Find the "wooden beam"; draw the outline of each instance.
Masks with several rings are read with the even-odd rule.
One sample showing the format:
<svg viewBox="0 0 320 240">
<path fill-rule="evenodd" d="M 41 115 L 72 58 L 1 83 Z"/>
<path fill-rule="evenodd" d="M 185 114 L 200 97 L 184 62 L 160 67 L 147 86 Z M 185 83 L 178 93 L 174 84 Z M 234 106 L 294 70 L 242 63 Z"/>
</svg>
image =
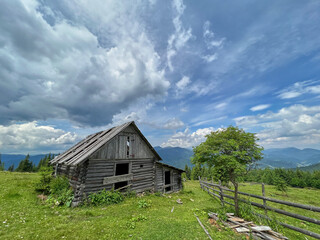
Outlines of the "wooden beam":
<svg viewBox="0 0 320 240">
<path fill-rule="evenodd" d="M 105 185 L 107 184 L 111 184 L 119 182 L 128 181 L 133 179 L 133 174 L 131 173 L 129 174 L 121 175 L 109 177 L 105 177 L 103 180 L 103 184 Z"/>
</svg>

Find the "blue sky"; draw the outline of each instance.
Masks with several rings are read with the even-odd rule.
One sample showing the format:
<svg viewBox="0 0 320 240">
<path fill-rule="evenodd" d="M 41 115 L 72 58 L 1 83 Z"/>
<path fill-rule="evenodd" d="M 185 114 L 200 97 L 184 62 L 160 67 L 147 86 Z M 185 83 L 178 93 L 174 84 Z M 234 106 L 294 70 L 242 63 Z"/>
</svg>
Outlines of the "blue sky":
<svg viewBox="0 0 320 240">
<path fill-rule="evenodd" d="M 260 139 L 259 143 L 266 148 L 283 147 L 320 148 L 320 4 L 318 0 L 301 1 L 297 0 L 269 1 L 184 1 L 180 0 L 168 1 L 151 0 L 147 1 L 79 1 L 5 0 L 0 3 L 0 153 L 27 153 L 62 152 L 87 135 L 133 119 L 153 145 L 167 146 L 192 147 L 205 140 L 205 135 L 220 128 L 235 125 L 257 134 Z"/>
</svg>

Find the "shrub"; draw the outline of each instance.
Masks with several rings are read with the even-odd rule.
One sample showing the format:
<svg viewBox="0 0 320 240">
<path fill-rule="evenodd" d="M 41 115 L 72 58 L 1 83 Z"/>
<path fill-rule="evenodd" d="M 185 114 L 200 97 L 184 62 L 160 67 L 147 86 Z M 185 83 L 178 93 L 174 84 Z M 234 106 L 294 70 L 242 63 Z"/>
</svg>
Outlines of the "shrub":
<svg viewBox="0 0 320 240">
<path fill-rule="evenodd" d="M 61 193 L 65 191 L 65 189 L 69 190 L 70 189 L 69 180 L 65 177 L 61 177 L 59 176 L 55 178 L 54 177 L 50 184 L 50 193 L 54 195 L 59 195 Z"/>
<path fill-rule="evenodd" d="M 275 186 L 278 191 L 283 191 L 281 192 L 286 193 L 288 188 L 286 181 L 281 177 L 277 176 L 274 180 L 274 182 Z"/>
<path fill-rule="evenodd" d="M 61 206 L 59 205 L 64 205 L 68 207 L 70 207 L 74 197 L 74 193 L 73 193 L 72 189 L 62 189 L 57 195 L 51 194 L 48 196 L 47 203 L 49 203 L 50 205 Z"/>
<path fill-rule="evenodd" d="M 56 177 L 51 181 L 50 186 L 50 194 L 48 197 L 47 202 L 51 205 L 59 206 L 60 205 L 64 205 L 68 207 L 70 207 L 74 197 L 74 194 L 71 188 L 70 189 L 69 180 L 65 177 Z"/>
<path fill-rule="evenodd" d="M 152 204 L 151 200 L 147 200 L 149 201 L 143 199 L 141 200 L 139 200 L 138 205 L 139 208 L 147 208 L 151 207 L 151 202 Z"/>
<path fill-rule="evenodd" d="M 144 221 L 147 220 L 147 217 L 143 216 L 145 215 L 140 214 L 136 217 L 132 217 L 127 223 L 128 228 L 134 229 L 136 226 L 136 222 Z"/>
<path fill-rule="evenodd" d="M 98 205 L 107 204 L 105 205 L 116 204 L 122 202 L 124 199 L 123 195 L 120 192 L 116 191 L 107 191 L 104 189 L 96 193 L 93 193 L 88 196 L 89 203 L 94 205 Z"/>
<path fill-rule="evenodd" d="M 51 182 L 53 179 L 52 174 L 53 172 L 51 167 L 43 167 L 39 170 L 40 176 L 41 176 L 40 181 L 35 184 L 35 189 L 37 192 L 41 192 L 46 195 L 48 195 L 50 192 L 50 186 Z"/>
</svg>

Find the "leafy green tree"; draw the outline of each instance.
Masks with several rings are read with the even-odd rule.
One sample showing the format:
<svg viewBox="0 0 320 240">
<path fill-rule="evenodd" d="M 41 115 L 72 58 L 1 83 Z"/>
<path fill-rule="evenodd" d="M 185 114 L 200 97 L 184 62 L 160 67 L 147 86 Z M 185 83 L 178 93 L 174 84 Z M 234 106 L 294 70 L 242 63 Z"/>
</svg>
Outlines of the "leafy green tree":
<svg viewBox="0 0 320 240">
<path fill-rule="evenodd" d="M 252 166 L 255 162 L 262 159 L 262 150 L 264 149 L 255 142 L 259 139 L 252 133 L 248 133 L 237 127 L 229 126 L 228 128 L 212 132 L 206 136 L 206 141 L 193 149 L 194 153 L 192 161 L 199 164 L 205 163 L 209 166 L 213 166 L 213 175 L 216 180 L 220 180 L 223 182 L 227 182 L 231 181 L 235 190 L 235 210 L 237 215 L 239 214 L 238 195 L 238 183 L 241 178 Z"/>
</svg>

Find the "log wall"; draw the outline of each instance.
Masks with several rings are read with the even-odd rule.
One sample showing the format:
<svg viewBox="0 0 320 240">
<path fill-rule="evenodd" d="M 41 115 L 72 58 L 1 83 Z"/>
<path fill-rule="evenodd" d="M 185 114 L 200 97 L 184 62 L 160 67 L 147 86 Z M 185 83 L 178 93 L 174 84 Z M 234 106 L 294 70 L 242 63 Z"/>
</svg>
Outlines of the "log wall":
<svg viewBox="0 0 320 240">
<path fill-rule="evenodd" d="M 178 191 L 182 189 L 181 172 L 173 168 L 172 168 L 165 166 L 164 166 L 160 163 L 156 163 L 156 169 L 155 174 L 156 174 L 155 178 L 156 182 L 155 181 L 156 191 L 165 192 L 165 173 L 166 171 L 170 171 L 171 173 L 171 184 L 172 190 L 170 191 Z"/>
</svg>

